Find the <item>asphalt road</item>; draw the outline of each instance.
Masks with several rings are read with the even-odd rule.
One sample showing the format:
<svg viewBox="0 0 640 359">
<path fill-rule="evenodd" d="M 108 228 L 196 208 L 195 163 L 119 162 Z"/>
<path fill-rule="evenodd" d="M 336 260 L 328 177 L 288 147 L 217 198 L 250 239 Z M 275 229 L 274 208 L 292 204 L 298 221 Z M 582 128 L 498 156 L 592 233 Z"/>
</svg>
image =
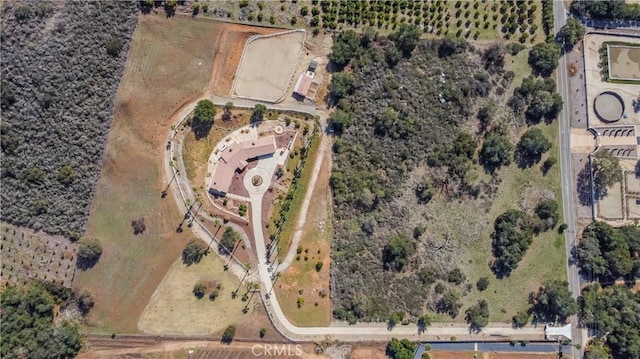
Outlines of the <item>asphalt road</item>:
<svg viewBox="0 0 640 359">
<path fill-rule="evenodd" d="M 572 250 L 576 244 L 576 211 L 574 197 L 574 184 L 572 170 L 570 140 L 570 97 L 566 55 L 561 55 L 557 72 L 557 82 L 558 92 L 563 98 L 563 108 L 560 114 L 560 125 L 561 178 L 564 222 L 569 226 L 565 231 L 565 246 L 567 262 L 567 272 L 569 287 L 575 299 L 580 295 L 580 278 L 577 266 L 572 259 Z M 567 14 L 562 1 L 553 1 L 555 34 L 567 22 Z M 579 327 L 578 318 L 574 315 L 571 319 L 572 327 L 572 341 L 584 347 L 582 331 Z M 583 358 L 583 350 L 573 348 L 572 353 L 573 358 Z"/>
</svg>

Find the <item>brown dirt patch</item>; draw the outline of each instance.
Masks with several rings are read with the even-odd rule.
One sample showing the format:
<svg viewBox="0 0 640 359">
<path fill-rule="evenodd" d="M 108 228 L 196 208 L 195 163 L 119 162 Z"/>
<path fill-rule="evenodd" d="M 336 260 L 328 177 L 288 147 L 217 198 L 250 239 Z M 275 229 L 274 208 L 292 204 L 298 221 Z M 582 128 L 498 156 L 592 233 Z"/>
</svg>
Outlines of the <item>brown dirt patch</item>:
<svg viewBox="0 0 640 359">
<path fill-rule="evenodd" d="M 349 358 L 352 359 L 386 359 L 387 357 L 385 353 L 385 346 L 378 346 L 376 347 L 359 347 L 352 349 Z"/>
<path fill-rule="evenodd" d="M 214 53 L 212 76 L 211 79 L 210 87 L 214 93 L 223 96 L 230 96 L 231 88 L 236 72 L 245 44 L 248 38 L 256 34 L 266 35 L 282 31 L 282 29 L 264 28 L 254 27 L 235 24 L 227 24 L 222 30 L 219 35 L 215 40 L 215 47 L 219 50 Z"/>
</svg>

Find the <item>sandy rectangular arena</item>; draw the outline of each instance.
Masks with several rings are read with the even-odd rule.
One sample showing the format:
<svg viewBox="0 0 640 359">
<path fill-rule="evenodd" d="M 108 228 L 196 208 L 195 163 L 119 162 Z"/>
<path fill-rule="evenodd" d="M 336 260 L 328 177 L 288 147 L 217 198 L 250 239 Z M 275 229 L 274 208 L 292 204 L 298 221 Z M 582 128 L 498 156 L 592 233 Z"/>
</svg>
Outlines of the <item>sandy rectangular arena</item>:
<svg viewBox="0 0 640 359">
<path fill-rule="evenodd" d="M 248 41 L 245 47 L 232 89 L 232 96 L 270 102 L 279 102 L 286 97 L 287 90 L 292 81 L 297 64 L 302 54 L 306 32 L 302 30 L 295 30 L 271 35 L 254 37 Z"/>
<path fill-rule="evenodd" d="M 609 66 L 608 64 L 609 78 L 617 80 L 625 80 L 640 81 L 640 47 L 617 45 L 608 45 L 607 47 Z"/>
</svg>

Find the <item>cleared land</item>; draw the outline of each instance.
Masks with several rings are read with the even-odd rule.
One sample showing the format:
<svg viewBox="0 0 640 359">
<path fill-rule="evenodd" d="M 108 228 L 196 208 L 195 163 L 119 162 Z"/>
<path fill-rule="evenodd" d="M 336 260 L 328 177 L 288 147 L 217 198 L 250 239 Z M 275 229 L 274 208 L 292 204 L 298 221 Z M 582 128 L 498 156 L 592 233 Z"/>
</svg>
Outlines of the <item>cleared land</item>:
<svg viewBox="0 0 640 359">
<path fill-rule="evenodd" d="M 162 16 L 141 16 L 133 38 L 124 76 L 120 84 L 111 131 L 105 152 L 102 172 L 91 209 L 87 232 L 87 236 L 99 238 L 105 248 L 100 261 L 93 269 L 77 274 L 76 286 L 91 290 L 97 304 L 88 319 L 91 330 L 114 332 L 136 332 L 138 320 L 149 299 L 190 238 L 188 231 L 178 235 L 175 230 L 182 218 L 173 201 L 160 197 L 166 185 L 161 174 L 167 135 L 175 121 L 172 117 L 182 105 L 208 93 L 207 89 L 212 75 L 214 53 L 226 50 L 211 45 L 228 26 L 232 30 L 239 26 L 178 17 L 167 19 Z M 147 229 L 142 235 L 134 236 L 131 226 L 131 220 L 145 217 Z"/>
<path fill-rule="evenodd" d="M 273 102 L 283 99 L 291 81 L 302 51 L 306 34 L 303 30 L 290 33 L 256 38 L 247 42 L 234 82 L 233 96 Z"/>
<path fill-rule="evenodd" d="M 640 80 L 640 46 L 636 47 L 615 45 L 608 45 L 609 67 L 609 76 L 611 79 L 624 80 Z"/>
<path fill-rule="evenodd" d="M 0 286 L 6 283 L 20 283 L 25 284 L 30 279 L 58 282 L 70 287 L 76 269 L 75 260 L 77 246 L 68 239 L 62 236 L 53 236 L 1 222 L 2 228 L 0 246 L 0 250 L 2 254 L 2 269 L 0 273 Z"/>
<path fill-rule="evenodd" d="M 180 258 L 174 263 L 156 290 L 141 317 L 138 326 L 142 332 L 156 334 L 172 334 L 185 335 L 210 334 L 224 329 L 228 325 L 240 322 L 249 315 L 241 312 L 247 302 L 241 300 L 241 296 L 246 292 L 246 285 L 240 285 L 239 280 L 232 273 L 223 270 L 223 260 L 212 253 L 203 258 L 201 262 L 190 266 L 185 266 Z M 211 300 L 206 296 L 200 299 L 196 298 L 192 291 L 195 284 L 201 280 L 206 281 L 214 280 L 221 285 L 219 295 L 215 300 Z M 234 300 L 231 293 L 238 288 L 238 295 Z"/>
<path fill-rule="evenodd" d="M 304 225 L 301 229 L 302 235 L 299 245 L 301 252 L 288 269 L 283 272 L 275 291 L 284 313 L 291 322 L 298 326 L 328 326 L 331 319 L 331 310 L 329 277 L 330 263 L 330 242 L 332 234 L 331 214 L 331 195 L 329 189 L 329 180 L 331 168 L 330 155 L 326 152 L 312 194 Z M 311 148 L 311 153 L 316 155 L 309 158 L 305 166 L 305 172 L 312 172 L 319 154 L 318 145 L 321 141 L 317 141 Z M 293 207 L 292 213 L 299 213 L 287 221 L 285 226 L 294 227 L 298 220 L 301 203 Z M 306 196 L 302 190 L 307 186 L 301 185 L 298 189 L 296 195 L 302 197 Z M 304 304 L 298 307 L 296 302 L 300 297 L 304 299 Z M 318 262 L 322 263 L 321 270 L 317 272 L 316 267 Z M 288 252 L 288 247 L 283 247 L 283 258 Z M 292 236 L 294 232 L 290 227 L 286 232 Z M 303 181 L 310 181 L 309 176 L 302 176 Z"/>
</svg>

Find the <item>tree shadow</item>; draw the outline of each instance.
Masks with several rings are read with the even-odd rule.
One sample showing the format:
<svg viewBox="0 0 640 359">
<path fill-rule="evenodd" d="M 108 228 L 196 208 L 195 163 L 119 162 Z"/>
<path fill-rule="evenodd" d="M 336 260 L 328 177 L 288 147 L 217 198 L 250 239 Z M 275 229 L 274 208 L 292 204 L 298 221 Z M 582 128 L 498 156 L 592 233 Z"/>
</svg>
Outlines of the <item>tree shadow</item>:
<svg viewBox="0 0 640 359">
<path fill-rule="evenodd" d="M 78 258 L 76 262 L 76 266 L 79 270 L 85 271 L 92 268 L 93 267 L 98 263 L 99 259 L 100 258 L 90 259 L 82 259 Z"/>
<path fill-rule="evenodd" d="M 200 121 L 196 119 L 193 119 L 190 125 L 193 132 L 197 140 L 207 137 L 212 127 L 213 123 L 213 121 Z"/>
<path fill-rule="evenodd" d="M 592 194 L 590 172 L 589 165 L 587 164 L 578 172 L 577 179 L 577 189 L 578 199 L 581 205 L 586 206 L 592 205 Z"/>
<path fill-rule="evenodd" d="M 542 156 L 541 154 L 537 155 L 532 155 L 528 154 L 526 150 L 522 146 L 518 145 L 514 155 L 514 159 L 519 168 L 523 169 L 531 167 L 535 165 L 540 162 Z"/>
</svg>

